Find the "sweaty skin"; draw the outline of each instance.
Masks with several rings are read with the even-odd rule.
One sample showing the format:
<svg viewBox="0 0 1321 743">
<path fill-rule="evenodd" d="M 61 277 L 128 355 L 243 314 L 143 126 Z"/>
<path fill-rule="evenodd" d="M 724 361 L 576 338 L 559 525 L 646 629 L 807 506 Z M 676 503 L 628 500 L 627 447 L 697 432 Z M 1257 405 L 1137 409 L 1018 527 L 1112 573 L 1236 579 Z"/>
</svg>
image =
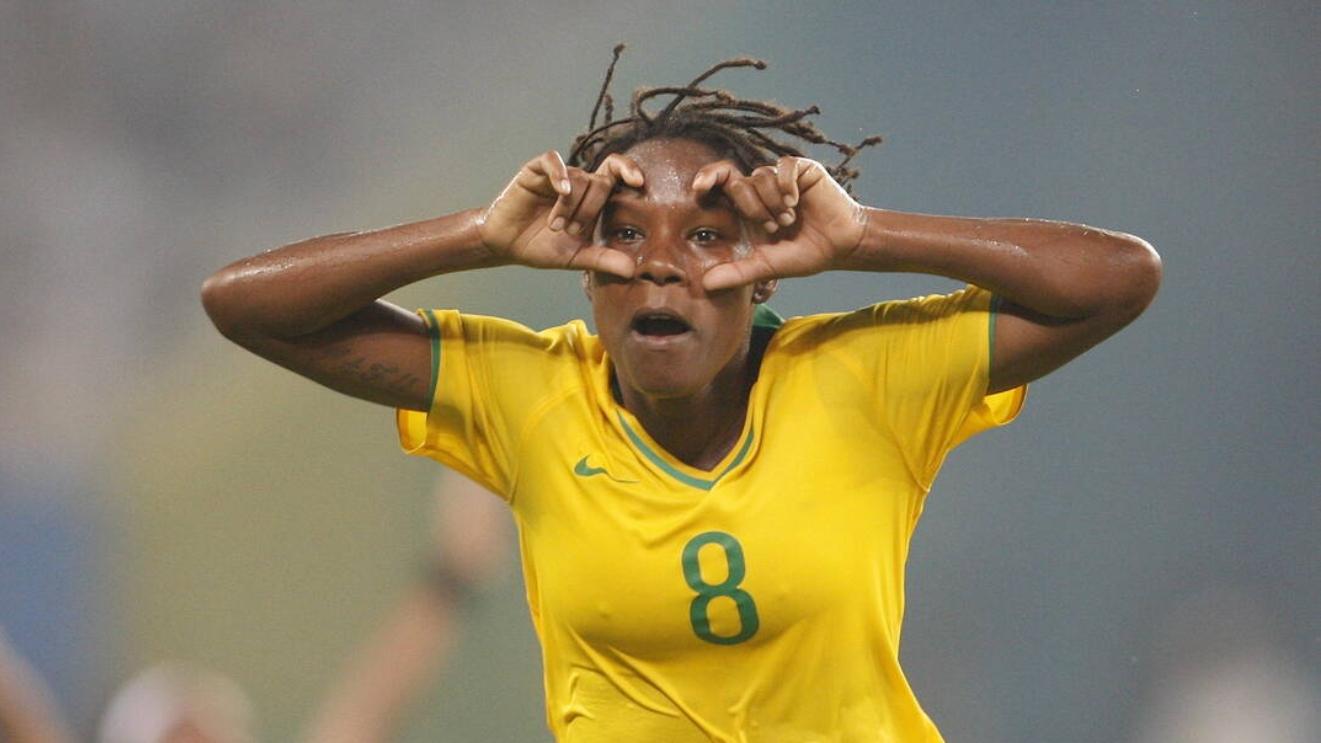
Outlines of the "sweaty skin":
<svg viewBox="0 0 1321 743">
<path fill-rule="evenodd" d="M 419 317 L 378 298 L 398 288 L 443 273 L 514 264 L 591 272 L 588 289 L 599 331 L 616 371 L 623 403 L 663 447 L 690 465 L 706 467 L 720 460 L 738 433 L 751 380 L 749 338 L 753 301 L 768 298 L 776 279 L 835 270 L 930 273 L 976 284 L 1003 298 L 996 321 L 988 391 L 1004 391 L 1042 377 L 1116 332 L 1137 317 L 1154 298 L 1161 276 L 1161 261 L 1149 244 L 1133 235 L 1048 220 L 966 218 L 897 212 L 859 205 L 814 160 L 790 156 L 747 173 L 692 139 L 652 139 L 607 157 L 594 172 L 568 167 L 553 150 L 528 161 L 488 207 L 376 231 L 318 237 L 237 261 L 207 279 L 202 301 L 220 332 L 255 353 L 344 393 L 397 408 L 428 409 L 431 343 Z M 609 202 L 598 243 L 593 228 Z"/>
</svg>

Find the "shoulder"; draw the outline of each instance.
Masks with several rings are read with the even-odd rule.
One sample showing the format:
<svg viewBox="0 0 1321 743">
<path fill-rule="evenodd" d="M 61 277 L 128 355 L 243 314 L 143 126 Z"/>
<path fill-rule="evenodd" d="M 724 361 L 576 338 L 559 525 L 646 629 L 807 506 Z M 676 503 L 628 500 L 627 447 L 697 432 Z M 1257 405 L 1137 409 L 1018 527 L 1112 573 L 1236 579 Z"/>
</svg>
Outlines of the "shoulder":
<svg viewBox="0 0 1321 743">
<path fill-rule="evenodd" d="M 449 309 L 429 309 L 418 311 L 430 333 L 442 346 L 460 344 L 471 347 L 505 351 L 514 353 L 528 352 L 585 357 L 600 347 L 596 337 L 590 334 L 582 320 L 574 320 L 564 324 L 539 330 L 534 330 L 519 322 L 505 318 L 467 313 Z"/>
<path fill-rule="evenodd" d="M 920 324 L 944 319 L 969 313 L 984 313 L 992 310 L 995 300 L 991 291 L 972 285 L 968 285 L 960 290 L 944 294 L 933 294 L 904 300 L 888 301 L 866 308 L 861 311 L 871 314 L 878 325 L 898 326 Z"/>
<path fill-rule="evenodd" d="M 510 400 L 518 406 L 526 406 L 563 388 L 580 384 L 584 369 L 591 367 L 601 355 L 597 339 L 589 333 L 581 319 L 538 331 L 512 320 L 449 310 L 422 310 L 420 314 L 427 326 L 432 342 L 432 387 L 441 397 L 458 395 L 460 391 L 488 402 Z"/>
<path fill-rule="evenodd" d="M 959 365 L 975 365 L 988 355 L 994 301 L 991 292 L 972 286 L 954 292 L 878 303 L 851 311 L 793 317 L 785 321 L 770 342 L 766 357 L 773 374 L 798 372 L 819 374 L 837 368 L 870 385 L 878 379 L 909 379 L 917 384 L 957 361 Z"/>
<path fill-rule="evenodd" d="M 777 334 L 783 344 L 790 345 L 815 344 L 830 341 L 847 341 L 849 337 L 862 333 L 870 336 L 900 334 L 939 321 L 994 312 L 996 300 L 989 290 L 970 285 L 960 290 L 945 294 L 934 294 L 907 299 L 885 301 L 847 312 L 825 313 L 793 317 L 787 320 Z"/>
</svg>

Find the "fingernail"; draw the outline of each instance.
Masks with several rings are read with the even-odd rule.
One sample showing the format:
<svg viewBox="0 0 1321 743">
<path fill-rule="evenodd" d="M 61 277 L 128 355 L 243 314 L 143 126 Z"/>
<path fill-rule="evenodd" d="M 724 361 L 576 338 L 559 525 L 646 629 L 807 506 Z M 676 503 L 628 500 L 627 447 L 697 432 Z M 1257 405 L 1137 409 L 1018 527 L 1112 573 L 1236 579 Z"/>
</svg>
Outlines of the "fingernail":
<svg viewBox="0 0 1321 743">
<path fill-rule="evenodd" d="M 562 192 L 566 194 L 571 193 L 572 188 L 571 184 L 569 180 L 565 179 L 560 182 L 560 187 Z"/>
<path fill-rule="evenodd" d="M 796 206 L 797 201 L 797 197 L 792 195 L 788 195 L 784 197 L 784 202 L 787 207 L 792 207 Z"/>
<path fill-rule="evenodd" d="M 580 223 L 576 222 L 570 224 L 567 231 L 571 234 L 577 234 L 581 231 L 582 227 Z"/>
<path fill-rule="evenodd" d="M 550 223 L 550 228 L 554 231 L 558 231 L 563 229 L 565 224 L 565 219 L 561 217 L 557 217 Z"/>
<path fill-rule="evenodd" d="M 786 211 L 779 214 L 777 218 L 780 224 L 787 226 L 793 223 L 794 217 L 792 211 Z"/>
<path fill-rule="evenodd" d="M 773 233 L 777 231 L 779 226 L 774 220 L 769 220 L 765 222 L 764 221 L 763 226 L 764 230 L 769 233 Z"/>
</svg>

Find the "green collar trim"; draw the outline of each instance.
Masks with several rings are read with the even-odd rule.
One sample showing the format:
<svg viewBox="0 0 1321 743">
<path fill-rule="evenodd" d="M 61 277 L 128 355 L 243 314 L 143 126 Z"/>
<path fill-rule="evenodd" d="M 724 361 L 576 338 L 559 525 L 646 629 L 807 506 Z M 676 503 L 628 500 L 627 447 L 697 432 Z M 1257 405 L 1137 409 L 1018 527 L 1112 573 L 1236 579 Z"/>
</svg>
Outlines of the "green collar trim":
<svg viewBox="0 0 1321 743">
<path fill-rule="evenodd" d="M 676 468 L 650 446 L 629 424 L 621 413 L 617 413 L 619 421 L 630 441 L 644 456 L 669 476 L 686 485 L 706 491 L 711 490 L 721 478 L 741 463 L 749 451 L 754 438 L 753 431 L 749 430 L 740 449 L 729 465 L 712 479 L 704 479 L 692 476 Z"/>
<path fill-rule="evenodd" d="M 784 318 L 768 305 L 764 304 L 758 304 L 755 309 L 752 323 L 754 327 L 763 327 L 777 329 L 784 324 Z"/>
</svg>

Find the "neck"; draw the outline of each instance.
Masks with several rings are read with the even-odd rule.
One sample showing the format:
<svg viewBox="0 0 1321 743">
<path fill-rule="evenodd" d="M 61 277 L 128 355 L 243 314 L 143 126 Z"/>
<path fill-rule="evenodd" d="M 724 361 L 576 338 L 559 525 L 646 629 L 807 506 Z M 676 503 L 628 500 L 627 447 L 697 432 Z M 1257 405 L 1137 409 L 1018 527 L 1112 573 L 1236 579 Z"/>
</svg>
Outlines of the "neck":
<svg viewBox="0 0 1321 743">
<path fill-rule="evenodd" d="M 621 383 L 620 392 L 622 405 L 634 414 L 650 436 L 668 452 L 688 465 L 705 470 L 715 467 L 737 443 L 745 419 L 750 389 L 754 375 L 749 371 L 749 356 L 743 353 L 740 362 L 727 367 L 706 387 L 689 397 L 655 398 Z"/>
</svg>

